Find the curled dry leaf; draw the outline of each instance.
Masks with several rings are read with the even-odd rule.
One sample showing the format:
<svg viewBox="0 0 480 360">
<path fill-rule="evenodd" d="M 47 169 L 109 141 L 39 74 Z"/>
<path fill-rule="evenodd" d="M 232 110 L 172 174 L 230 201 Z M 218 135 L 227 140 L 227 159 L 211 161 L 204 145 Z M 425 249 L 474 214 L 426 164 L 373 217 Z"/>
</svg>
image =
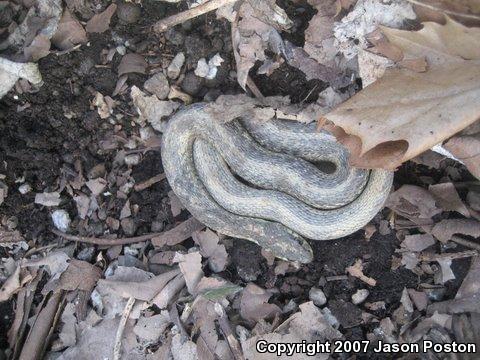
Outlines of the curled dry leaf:
<svg viewBox="0 0 480 360">
<path fill-rule="evenodd" d="M 480 222 L 472 219 L 445 219 L 436 224 L 431 231 L 432 235 L 440 241 L 444 243 L 448 242 L 452 237 L 453 235 L 458 234 L 470 236 L 477 238 L 480 237 Z"/>
<path fill-rule="evenodd" d="M 101 269 L 87 262 L 74 259 L 72 259 L 69 264 L 67 269 L 61 274 L 60 278 L 59 287 L 64 290 L 74 291 L 75 290 L 81 290 L 89 292 L 94 288 L 97 282 L 101 278 L 102 273 Z"/>
<path fill-rule="evenodd" d="M 272 317 L 276 314 L 281 313 L 281 309 L 277 305 L 268 303 L 268 301 L 272 294 L 266 290 L 250 282 L 243 290 L 240 301 L 240 313 L 243 318 L 247 320 L 257 322 L 263 319 Z"/>
<path fill-rule="evenodd" d="M 440 184 L 430 185 L 429 190 L 434 196 L 437 204 L 445 211 L 455 211 L 465 216 L 466 217 L 470 217 L 470 213 L 469 211 L 460 198 L 457 191 L 452 183 L 442 183 Z"/>
<path fill-rule="evenodd" d="M 480 28 L 468 28 L 449 19 L 444 26 L 434 23 L 425 23 L 423 29 L 416 32 L 382 28 L 389 41 L 398 47 L 410 58 L 426 57 L 429 67 L 428 72 L 418 73 L 403 69 L 392 69 L 387 71 L 384 77 L 364 89 L 323 118 L 334 123 L 327 126 L 351 152 L 350 163 L 356 167 L 395 169 L 403 162 L 416 156 L 452 136 L 477 120 L 480 116 L 480 104 L 477 100 L 480 95 Z"/>
<path fill-rule="evenodd" d="M 82 44 L 88 41 L 86 32 L 83 27 L 79 22 L 70 12 L 66 7 L 58 25 L 58 27 L 55 33 L 51 39 L 52 44 L 58 48 L 62 50 L 67 50 L 78 44 Z"/>
<path fill-rule="evenodd" d="M 122 57 L 121 61 L 118 67 L 118 75 L 121 76 L 128 73 L 139 73 L 144 74 L 146 73 L 147 63 L 144 58 L 144 57 L 138 54 L 134 53 L 128 53 Z"/>
<path fill-rule="evenodd" d="M 191 217 L 178 225 L 174 228 L 165 232 L 160 235 L 156 237 L 152 238 L 152 242 L 155 247 L 162 247 L 166 245 L 171 246 L 178 244 L 186 240 L 191 237 L 192 233 L 195 231 L 203 230 L 206 226 L 193 217 Z"/>
<path fill-rule="evenodd" d="M 480 179 L 480 133 L 475 135 L 455 136 L 447 141 L 443 146 L 454 155 L 458 159 L 463 162 L 469 171 L 478 179 Z"/>
<path fill-rule="evenodd" d="M 86 31 L 89 33 L 102 33 L 109 29 L 111 19 L 115 12 L 117 8 L 117 4 L 110 4 L 102 13 L 94 15 L 87 23 L 86 26 Z"/>
</svg>

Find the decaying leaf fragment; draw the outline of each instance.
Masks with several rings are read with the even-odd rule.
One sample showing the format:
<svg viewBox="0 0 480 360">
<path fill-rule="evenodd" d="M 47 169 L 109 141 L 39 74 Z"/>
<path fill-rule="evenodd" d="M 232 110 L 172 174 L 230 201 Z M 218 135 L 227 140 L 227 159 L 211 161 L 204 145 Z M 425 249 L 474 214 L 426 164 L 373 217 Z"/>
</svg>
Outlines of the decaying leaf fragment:
<svg viewBox="0 0 480 360">
<path fill-rule="evenodd" d="M 402 163 L 416 156 L 450 137 L 476 121 L 480 116 L 480 39 L 480 28 L 468 28 L 449 19 L 445 25 L 434 23 L 425 23 L 422 30 L 415 32 L 382 28 L 390 42 L 402 50 L 405 58 L 414 59 L 425 57 L 429 68 L 424 74 L 403 69 L 389 69 L 383 78 L 370 85 L 324 117 L 334 123 L 327 126 L 351 152 L 350 164 L 358 167 L 394 169 Z"/>
</svg>

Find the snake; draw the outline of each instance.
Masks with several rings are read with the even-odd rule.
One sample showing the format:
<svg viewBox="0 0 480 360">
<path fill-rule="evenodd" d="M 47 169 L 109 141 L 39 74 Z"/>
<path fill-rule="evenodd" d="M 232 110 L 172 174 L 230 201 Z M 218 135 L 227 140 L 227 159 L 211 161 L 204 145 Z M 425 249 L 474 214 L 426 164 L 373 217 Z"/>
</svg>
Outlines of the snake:
<svg viewBox="0 0 480 360">
<path fill-rule="evenodd" d="M 170 117 L 162 138 L 161 154 L 164 171 L 173 191 L 187 210 L 204 225 L 224 235 L 251 241 L 270 251 L 278 258 L 307 263 L 313 260 L 312 248 L 307 240 L 329 240 L 341 238 L 351 234 L 368 224 L 382 208 L 392 187 L 393 172 L 381 169 L 360 169 L 349 166 L 349 151 L 326 131 L 317 131 L 315 124 L 304 124 L 290 120 L 274 119 L 265 122 L 245 115 L 226 122 L 220 121 L 209 112 L 205 103 L 196 103 L 181 110 Z"/>
</svg>

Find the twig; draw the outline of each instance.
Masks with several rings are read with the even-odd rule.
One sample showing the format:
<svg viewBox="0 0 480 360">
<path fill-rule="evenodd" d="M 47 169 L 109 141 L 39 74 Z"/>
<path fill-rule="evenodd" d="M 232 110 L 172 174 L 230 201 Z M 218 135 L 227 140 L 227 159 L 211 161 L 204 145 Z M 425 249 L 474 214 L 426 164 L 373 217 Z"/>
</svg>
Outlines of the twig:
<svg viewBox="0 0 480 360">
<path fill-rule="evenodd" d="M 348 276 L 346 275 L 332 275 L 334 276 L 329 276 L 325 277 L 325 280 L 328 282 L 335 281 L 339 281 L 348 280 Z"/>
<path fill-rule="evenodd" d="M 161 181 L 165 179 L 166 177 L 165 173 L 162 173 L 150 178 L 143 182 L 135 185 L 134 188 L 134 190 L 138 192 L 143 190 L 155 184 L 156 183 Z"/>
<path fill-rule="evenodd" d="M 113 352 L 113 360 L 120 360 L 121 356 L 121 343 L 126 323 L 131 311 L 133 306 L 135 302 L 135 298 L 131 297 L 130 296 L 122 314 L 116 334 Z"/>
<path fill-rule="evenodd" d="M 480 244 L 464 239 L 458 236 L 452 236 L 451 241 L 452 241 L 461 245 L 480 251 Z"/>
<path fill-rule="evenodd" d="M 221 305 L 215 307 L 218 316 L 218 322 L 223 334 L 227 341 L 231 350 L 235 360 L 243 360 L 245 359 L 242 352 L 239 342 L 233 333 L 232 328 L 231 330 L 230 322 L 223 308 Z"/>
<path fill-rule="evenodd" d="M 247 76 L 247 79 L 246 84 L 256 98 L 260 99 L 264 99 L 264 97 L 260 90 L 256 85 L 252 78 L 249 76 Z"/>
<path fill-rule="evenodd" d="M 136 243 L 145 241 L 150 240 L 155 237 L 162 235 L 164 233 L 152 233 L 139 236 L 135 237 L 131 237 L 114 239 L 104 238 L 88 237 L 72 235 L 63 232 L 56 229 L 51 229 L 51 232 L 67 240 L 71 241 L 75 241 L 97 245 L 105 246 L 109 246 L 122 245 Z"/>
<path fill-rule="evenodd" d="M 155 32 L 160 33 L 165 31 L 174 26 L 182 23 L 188 20 L 199 16 L 209 12 L 217 9 L 221 7 L 237 1 L 238 0 L 211 0 L 198 6 L 182 12 L 160 20 L 154 24 L 153 28 Z"/>
<path fill-rule="evenodd" d="M 461 252 L 453 253 L 433 254 L 423 253 L 419 255 L 419 260 L 424 261 L 430 261 L 447 260 L 451 260 L 469 257 L 478 256 L 478 252 L 475 250 L 469 250 Z"/>
<path fill-rule="evenodd" d="M 421 7 L 425 7 L 429 9 L 443 13 L 454 16 L 461 17 L 468 19 L 476 20 L 480 20 L 480 16 L 473 14 L 467 14 L 454 11 L 440 8 L 433 5 L 426 4 L 420 1 L 416 0 L 406 0 L 409 2 L 413 4 Z"/>
</svg>

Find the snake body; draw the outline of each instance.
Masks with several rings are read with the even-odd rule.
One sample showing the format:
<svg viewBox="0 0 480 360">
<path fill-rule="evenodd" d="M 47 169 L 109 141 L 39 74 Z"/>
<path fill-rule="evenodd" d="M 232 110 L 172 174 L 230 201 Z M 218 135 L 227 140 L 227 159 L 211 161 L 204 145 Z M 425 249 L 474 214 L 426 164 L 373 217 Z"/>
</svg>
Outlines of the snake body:
<svg viewBox="0 0 480 360">
<path fill-rule="evenodd" d="M 223 124 L 211 117 L 204 104 L 195 104 L 175 114 L 169 121 L 162 143 L 162 161 L 167 178 L 173 190 L 183 204 L 199 221 L 223 234 L 253 241 L 280 257 L 305 262 L 312 260 L 311 248 L 304 238 L 323 240 L 339 238 L 354 232 L 368 223 L 383 206 L 392 184 L 393 173 L 385 170 L 364 170 L 352 168 L 348 165 L 348 151 L 328 133 L 316 131 L 314 127 L 289 121 L 275 120 L 262 123 L 253 119 L 241 118 Z M 333 171 L 325 171 L 325 164 L 329 164 Z"/>
</svg>

